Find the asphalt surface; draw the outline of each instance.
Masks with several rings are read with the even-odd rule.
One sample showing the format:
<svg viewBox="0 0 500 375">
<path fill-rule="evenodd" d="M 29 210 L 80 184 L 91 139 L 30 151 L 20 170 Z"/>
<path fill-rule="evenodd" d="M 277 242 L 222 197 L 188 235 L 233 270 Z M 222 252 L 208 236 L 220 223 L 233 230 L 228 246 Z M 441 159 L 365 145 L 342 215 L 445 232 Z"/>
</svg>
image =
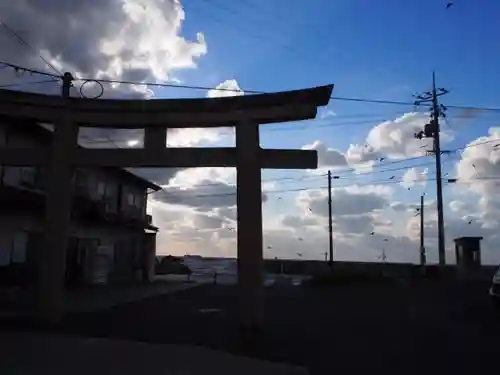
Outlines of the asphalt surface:
<svg viewBox="0 0 500 375">
<path fill-rule="evenodd" d="M 461 373 L 488 374 L 497 367 L 500 356 L 500 315 L 491 303 L 487 293 L 488 284 L 445 284 L 427 281 L 418 285 L 361 285 L 330 288 L 282 287 L 266 288 L 266 317 L 264 330 L 253 346 L 243 345 L 238 337 L 236 288 L 231 286 L 205 286 L 180 293 L 160 296 L 99 312 L 70 315 L 58 330 L 69 334 L 126 339 L 149 342 L 193 344 L 269 360 L 306 366 L 312 374 L 356 374 L 377 373 L 384 374 Z"/>
</svg>

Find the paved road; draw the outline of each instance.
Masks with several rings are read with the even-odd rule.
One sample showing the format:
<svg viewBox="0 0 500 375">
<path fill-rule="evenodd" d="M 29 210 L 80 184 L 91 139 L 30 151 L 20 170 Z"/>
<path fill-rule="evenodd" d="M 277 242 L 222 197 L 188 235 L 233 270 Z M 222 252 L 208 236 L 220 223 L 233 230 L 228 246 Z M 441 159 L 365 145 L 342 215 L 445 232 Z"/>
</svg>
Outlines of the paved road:
<svg viewBox="0 0 500 375">
<path fill-rule="evenodd" d="M 236 288 L 228 286 L 205 286 L 177 294 L 162 296 L 96 313 L 78 314 L 68 317 L 63 330 L 68 332 L 100 337 L 112 337 L 151 342 L 197 344 L 236 353 L 244 353 L 260 358 L 306 366 L 314 374 L 330 374 L 336 371 L 341 374 L 379 373 L 384 374 L 457 373 L 490 373 L 489 369 L 497 367 L 497 360 L 500 356 L 500 315 L 493 309 L 487 296 L 487 285 L 446 285 L 430 283 L 417 286 L 354 286 L 331 289 L 315 289 L 300 287 L 268 288 L 266 294 L 266 323 L 264 332 L 254 349 L 241 349 L 236 332 Z"/>
</svg>

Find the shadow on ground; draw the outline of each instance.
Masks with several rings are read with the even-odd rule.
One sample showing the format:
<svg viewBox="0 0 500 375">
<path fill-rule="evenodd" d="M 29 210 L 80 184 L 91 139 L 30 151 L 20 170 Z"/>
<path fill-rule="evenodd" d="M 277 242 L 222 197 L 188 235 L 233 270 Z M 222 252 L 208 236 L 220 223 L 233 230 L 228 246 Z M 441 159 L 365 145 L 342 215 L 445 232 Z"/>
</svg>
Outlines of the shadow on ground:
<svg viewBox="0 0 500 375">
<path fill-rule="evenodd" d="M 413 285 L 357 285 L 323 288 L 301 287 L 275 287 L 266 289 L 266 318 L 264 330 L 251 347 L 242 347 L 237 328 L 237 287 L 208 285 L 180 293 L 160 296 L 99 312 L 68 315 L 62 326 L 52 329 L 67 334 L 114 338 L 148 342 L 194 344 L 270 360 L 305 366 L 314 374 L 339 372 L 349 374 L 372 372 L 388 374 L 412 374 L 433 372 L 479 373 L 478 366 L 485 368 L 496 368 L 496 359 L 500 354 L 500 317 L 490 303 L 487 293 L 488 284 L 468 283 L 421 282 Z M 42 328 L 20 324 L 10 324 L 10 329 L 33 330 Z"/>
</svg>

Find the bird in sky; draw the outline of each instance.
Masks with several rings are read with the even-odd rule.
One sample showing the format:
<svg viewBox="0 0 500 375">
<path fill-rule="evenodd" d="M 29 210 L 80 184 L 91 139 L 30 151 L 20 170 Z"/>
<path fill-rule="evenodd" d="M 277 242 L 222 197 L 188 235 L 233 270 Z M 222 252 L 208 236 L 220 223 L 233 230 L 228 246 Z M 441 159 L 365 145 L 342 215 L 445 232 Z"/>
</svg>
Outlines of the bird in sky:
<svg viewBox="0 0 500 375">
<path fill-rule="evenodd" d="M 453 2 L 448 2 L 446 6 L 446 9 L 450 8 L 453 4 Z"/>
<path fill-rule="evenodd" d="M 370 235 L 374 235 L 376 233 L 372 232 L 371 231 Z"/>
<path fill-rule="evenodd" d="M 469 220 L 468 223 L 469 224 L 471 224 L 473 220 Z"/>
</svg>

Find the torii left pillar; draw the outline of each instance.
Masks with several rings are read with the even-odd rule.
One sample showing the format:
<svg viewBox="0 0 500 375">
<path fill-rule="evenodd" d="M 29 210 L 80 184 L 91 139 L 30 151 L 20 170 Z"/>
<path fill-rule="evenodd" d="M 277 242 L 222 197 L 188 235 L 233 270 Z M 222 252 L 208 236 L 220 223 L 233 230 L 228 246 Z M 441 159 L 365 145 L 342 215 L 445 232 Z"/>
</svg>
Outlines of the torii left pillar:
<svg viewBox="0 0 500 375">
<path fill-rule="evenodd" d="M 58 322 L 64 312 L 64 286 L 67 240 L 70 229 L 70 223 L 72 195 L 72 185 L 73 167 L 72 162 L 74 151 L 77 147 L 78 125 L 73 123 L 69 104 L 63 112 L 59 122 L 54 124 L 55 128 L 50 151 L 48 170 L 45 227 L 45 239 L 39 259 L 38 290 L 38 300 L 41 316 L 45 322 L 54 323 Z M 72 77 L 70 73 L 65 73 L 63 79 L 62 96 L 68 101 Z"/>
</svg>

